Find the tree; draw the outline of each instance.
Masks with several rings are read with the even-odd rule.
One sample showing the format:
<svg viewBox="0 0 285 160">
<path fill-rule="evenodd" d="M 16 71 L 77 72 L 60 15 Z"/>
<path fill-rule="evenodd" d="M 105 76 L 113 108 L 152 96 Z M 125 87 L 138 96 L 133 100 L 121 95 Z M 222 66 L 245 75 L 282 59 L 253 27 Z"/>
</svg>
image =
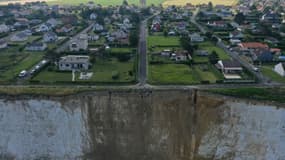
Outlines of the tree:
<svg viewBox="0 0 285 160">
<path fill-rule="evenodd" d="M 182 47 L 182 48 L 188 51 L 189 54 L 190 52 L 190 54 L 194 52 L 194 48 L 192 44 L 190 43 L 190 39 L 187 37 L 183 37 L 180 39 L 180 43 Z"/>
<path fill-rule="evenodd" d="M 210 1 L 208 4 L 208 10 L 211 10 L 209 11 L 213 10 L 213 3 Z"/>
<path fill-rule="evenodd" d="M 132 46 L 136 46 L 138 43 L 139 39 L 139 35 L 137 30 L 139 29 L 134 30 L 136 31 L 131 31 L 129 38 L 130 44 Z"/>
<path fill-rule="evenodd" d="M 218 62 L 219 58 L 218 53 L 217 55 L 216 51 L 213 51 L 209 57 L 209 60 L 211 64 L 216 64 Z"/>
<path fill-rule="evenodd" d="M 128 1 L 126 0 L 124 0 L 122 4 L 124 6 L 128 6 Z"/>
<path fill-rule="evenodd" d="M 245 15 L 244 17 L 243 13 L 239 13 L 235 16 L 234 21 L 239 24 L 243 24 L 245 20 Z"/>
</svg>

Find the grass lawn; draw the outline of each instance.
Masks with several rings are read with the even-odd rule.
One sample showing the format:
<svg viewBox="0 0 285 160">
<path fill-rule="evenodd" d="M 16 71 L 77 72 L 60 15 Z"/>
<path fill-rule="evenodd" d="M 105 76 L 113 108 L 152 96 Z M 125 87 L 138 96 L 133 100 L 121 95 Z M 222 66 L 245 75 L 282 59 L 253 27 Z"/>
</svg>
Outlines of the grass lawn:
<svg viewBox="0 0 285 160">
<path fill-rule="evenodd" d="M 113 54 L 119 53 L 117 54 L 122 53 L 131 53 L 129 54 L 133 53 L 134 48 L 129 48 L 125 47 L 123 48 L 111 48 L 111 53 L 115 53 Z"/>
<path fill-rule="evenodd" d="M 147 41 L 148 41 L 147 43 L 149 47 L 152 46 L 180 46 L 179 37 L 173 36 L 163 37 L 165 36 L 148 36 Z"/>
<path fill-rule="evenodd" d="M 194 71 L 189 66 L 182 64 L 163 64 L 159 65 L 149 65 L 149 73 L 150 83 L 157 84 L 195 84 L 200 83 L 199 79 L 194 75 Z"/>
<path fill-rule="evenodd" d="M 282 83 L 285 83 L 285 77 L 280 76 L 280 75 L 273 71 L 274 65 L 263 65 L 261 68 L 262 73 L 269 78 L 270 78 L 274 81 Z"/>
<path fill-rule="evenodd" d="M 72 73 L 70 72 L 61 72 L 49 71 L 46 69 L 42 71 L 35 77 L 32 79 L 34 80 L 42 82 L 53 82 L 68 81 L 72 81 Z"/>
<path fill-rule="evenodd" d="M 194 66 L 194 70 L 196 74 L 195 75 L 202 81 L 209 81 L 211 83 L 216 83 L 217 80 L 222 80 L 223 78 L 224 77 L 220 74 L 214 74 L 218 72 L 214 72 L 212 67 L 206 64 L 205 65 L 201 66 L 203 65 L 196 65 Z M 203 66 L 204 67 L 208 68 L 205 70 L 203 70 Z"/>
<path fill-rule="evenodd" d="M 231 96 L 243 98 L 247 98 L 251 99 L 262 100 L 274 101 L 276 102 L 285 103 L 285 88 L 279 88 L 281 87 L 275 88 L 258 88 L 250 87 L 247 87 L 243 88 L 237 88 L 219 89 L 211 89 L 208 91 L 215 93 Z"/>
<path fill-rule="evenodd" d="M 205 63 L 209 62 L 209 57 L 207 56 L 199 56 L 195 55 L 192 57 L 194 62 L 199 63 Z"/>
<path fill-rule="evenodd" d="M 218 47 L 214 44 L 211 42 L 207 41 L 207 42 L 200 43 L 199 45 L 199 49 L 203 50 L 207 50 L 210 54 L 214 51 L 216 51 L 217 55 L 218 53 L 219 58 L 223 60 L 228 59 L 230 59 L 230 56 L 222 49 Z"/>
</svg>

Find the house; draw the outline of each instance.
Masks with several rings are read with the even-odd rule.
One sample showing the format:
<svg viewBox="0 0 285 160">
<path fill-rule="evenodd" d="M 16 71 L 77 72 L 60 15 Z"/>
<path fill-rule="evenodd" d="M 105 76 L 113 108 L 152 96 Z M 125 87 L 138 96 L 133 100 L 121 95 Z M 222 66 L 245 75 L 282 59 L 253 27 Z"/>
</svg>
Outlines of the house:
<svg viewBox="0 0 285 160">
<path fill-rule="evenodd" d="M 81 70 L 88 70 L 90 65 L 90 58 L 89 56 L 77 55 L 69 55 L 67 56 L 61 57 L 58 63 L 59 70 L 64 71 Z"/>
<path fill-rule="evenodd" d="M 261 50 L 257 50 L 253 51 L 254 56 L 255 55 L 253 60 L 263 62 L 270 62 L 272 61 L 274 56 L 273 55 L 270 51 L 270 50 L 265 49 L 267 50 L 259 49 Z"/>
<path fill-rule="evenodd" d="M 100 36 L 99 38 L 99 35 L 93 34 L 89 34 L 88 36 L 88 40 L 91 41 L 95 41 L 99 40 Z"/>
<path fill-rule="evenodd" d="M 246 51 L 252 50 L 263 49 L 269 49 L 269 46 L 267 44 L 256 42 L 243 42 L 245 43 L 240 43 L 239 46 L 241 50 Z"/>
<path fill-rule="evenodd" d="M 232 45 L 237 45 L 241 43 L 241 40 L 237 39 L 230 39 L 231 46 Z"/>
<path fill-rule="evenodd" d="M 279 23 L 277 24 L 281 23 L 282 20 L 280 15 L 276 13 L 271 12 L 269 13 L 264 14 L 261 18 L 261 21 L 269 23 Z"/>
<path fill-rule="evenodd" d="M 198 50 L 196 53 L 197 56 L 208 56 L 209 54 L 209 52 L 205 50 Z"/>
<path fill-rule="evenodd" d="M 46 32 L 51 30 L 51 29 L 48 24 L 42 24 L 38 27 L 37 31 L 40 32 Z"/>
<path fill-rule="evenodd" d="M 209 22 L 206 24 L 210 27 L 222 29 L 221 28 L 223 29 L 227 27 L 227 23 L 226 23 L 223 21 L 212 21 L 214 22 Z"/>
<path fill-rule="evenodd" d="M 228 79 L 240 79 L 242 78 L 238 75 L 243 71 L 243 69 L 240 63 L 236 61 L 232 60 L 219 60 L 217 64 L 216 65 L 217 68 L 223 73 L 225 78 Z"/>
<path fill-rule="evenodd" d="M 10 31 L 10 27 L 6 26 L 8 25 L 2 24 L 0 26 L 0 33 L 6 33 Z"/>
<path fill-rule="evenodd" d="M 282 62 L 278 63 L 278 64 L 274 66 L 274 71 L 278 74 L 283 77 L 285 76 L 285 68 L 283 67 L 285 67 L 284 63 L 280 63 Z"/>
<path fill-rule="evenodd" d="M 90 13 L 89 19 L 92 20 L 96 20 L 97 18 L 97 14 L 96 13 L 92 13 L 91 15 Z"/>
<path fill-rule="evenodd" d="M 27 45 L 25 49 L 25 50 L 30 51 L 45 51 L 43 50 L 47 49 L 47 45 L 45 43 L 39 42 L 34 42 L 32 43 Z"/>
<path fill-rule="evenodd" d="M 170 60 L 171 59 L 172 60 L 175 60 L 177 62 L 187 61 L 187 59 L 191 60 L 192 58 L 186 50 L 183 50 L 179 51 L 175 51 L 175 53 L 171 54 Z"/>
<path fill-rule="evenodd" d="M 17 33 L 11 36 L 10 41 L 15 42 L 20 42 L 28 40 L 28 34 L 27 36 L 24 32 L 21 32 Z"/>
<path fill-rule="evenodd" d="M 80 35 L 77 39 L 71 41 L 71 43 L 69 45 L 69 49 L 70 51 L 74 51 L 87 50 L 88 46 L 88 35 L 84 34 Z"/>
<path fill-rule="evenodd" d="M 61 28 L 60 29 L 56 29 L 56 32 L 59 33 L 68 33 L 72 31 L 74 27 L 72 25 L 68 24 L 66 25 L 65 25 Z"/>
<path fill-rule="evenodd" d="M 58 24 L 59 26 L 59 21 L 54 18 L 49 18 L 51 19 L 47 20 L 46 24 L 50 26 L 52 27 L 50 28 L 53 28 L 57 26 Z"/>
<path fill-rule="evenodd" d="M 172 51 L 168 49 L 166 49 L 161 52 L 161 56 L 165 56 L 169 57 L 171 55 Z"/>
<path fill-rule="evenodd" d="M 151 30 L 154 32 L 159 32 L 161 28 L 161 25 L 158 23 L 154 23 L 153 25 L 152 23 Z"/>
<path fill-rule="evenodd" d="M 93 30 L 97 32 L 100 32 L 104 30 L 104 29 L 103 25 L 101 25 L 97 23 L 93 26 Z"/>
<path fill-rule="evenodd" d="M 205 39 L 201 36 L 199 35 L 201 34 L 195 33 L 194 33 L 190 35 L 190 41 L 193 42 L 203 42 L 204 40 Z"/>
<path fill-rule="evenodd" d="M 0 40 L 0 49 L 3 49 L 7 47 L 8 46 L 6 41 L 2 40 Z"/>
<path fill-rule="evenodd" d="M 52 32 L 48 32 L 44 34 L 43 39 L 44 42 L 53 42 L 57 41 L 58 37 L 56 33 Z"/>
<path fill-rule="evenodd" d="M 229 33 L 229 38 L 232 39 L 240 39 L 244 38 L 244 35 L 239 31 L 234 31 Z"/>
</svg>

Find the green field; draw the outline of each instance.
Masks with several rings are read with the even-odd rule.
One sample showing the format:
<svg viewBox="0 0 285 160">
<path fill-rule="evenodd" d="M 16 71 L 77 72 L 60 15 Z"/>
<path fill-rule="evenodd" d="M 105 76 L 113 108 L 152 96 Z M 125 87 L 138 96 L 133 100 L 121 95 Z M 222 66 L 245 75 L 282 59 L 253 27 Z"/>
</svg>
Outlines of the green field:
<svg viewBox="0 0 285 160">
<path fill-rule="evenodd" d="M 230 59 L 230 56 L 222 49 L 218 47 L 214 44 L 211 42 L 204 42 L 199 44 L 199 49 L 202 50 L 207 50 L 210 54 L 214 51 L 216 51 L 217 55 L 218 53 L 219 58 L 223 60 L 228 59 Z"/>
<path fill-rule="evenodd" d="M 51 4 L 64 4 L 73 5 L 77 5 L 81 3 L 89 3 L 87 2 L 92 1 L 96 4 L 100 4 L 104 6 L 115 5 L 121 5 L 123 1 L 124 0 L 48 0 L 48 3 Z M 147 1 L 147 5 L 155 4 L 156 5 L 163 3 L 166 0 L 153 0 L 151 1 Z M 128 0 L 129 5 L 130 4 L 134 4 L 137 5 L 139 4 L 139 0 Z"/>
<path fill-rule="evenodd" d="M 159 65 L 150 65 L 149 68 L 149 73 L 150 83 L 155 84 L 196 84 L 201 82 L 199 80 L 194 73 L 193 69 L 186 65 L 182 64 L 163 64 Z"/>
<path fill-rule="evenodd" d="M 180 46 L 180 44 L 179 37 L 169 36 L 170 37 L 158 36 L 148 36 L 147 41 L 147 43 L 149 47 L 154 46 Z"/>
</svg>

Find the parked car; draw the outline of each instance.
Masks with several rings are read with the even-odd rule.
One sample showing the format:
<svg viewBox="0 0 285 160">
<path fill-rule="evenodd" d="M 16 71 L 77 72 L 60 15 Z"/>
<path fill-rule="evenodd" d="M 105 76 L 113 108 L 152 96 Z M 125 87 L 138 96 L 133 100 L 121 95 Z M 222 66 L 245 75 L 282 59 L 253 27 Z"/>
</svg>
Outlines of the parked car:
<svg viewBox="0 0 285 160">
<path fill-rule="evenodd" d="M 21 78 L 25 77 L 25 75 L 26 77 L 28 72 L 25 70 L 24 70 L 20 72 L 18 76 Z"/>
</svg>

